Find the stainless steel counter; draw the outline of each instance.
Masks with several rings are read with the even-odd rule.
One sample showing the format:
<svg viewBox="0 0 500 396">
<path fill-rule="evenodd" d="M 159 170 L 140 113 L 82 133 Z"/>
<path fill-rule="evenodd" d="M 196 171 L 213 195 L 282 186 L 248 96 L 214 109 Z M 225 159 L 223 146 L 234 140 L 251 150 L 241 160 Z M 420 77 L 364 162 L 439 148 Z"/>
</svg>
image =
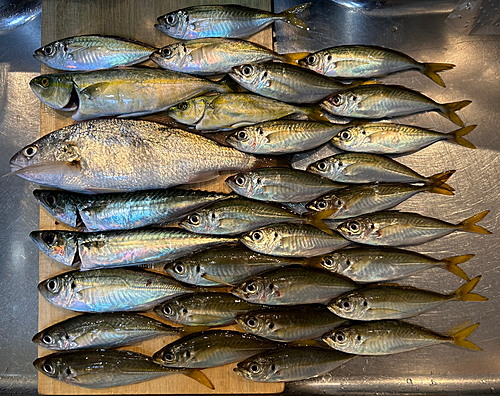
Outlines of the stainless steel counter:
<svg viewBox="0 0 500 396">
<path fill-rule="evenodd" d="M 443 345 L 392 356 L 357 359 L 323 377 L 287 385 L 286 394 L 341 394 L 360 393 L 449 394 L 494 393 L 500 390 L 500 316 L 498 312 L 500 279 L 497 249 L 500 241 L 498 203 L 500 192 L 499 162 L 500 140 L 497 129 L 500 124 L 500 37 L 495 35 L 463 35 L 445 21 L 457 2 L 437 0 L 336 1 L 316 0 L 303 18 L 312 29 L 306 33 L 284 24 L 276 25 L 276 47 L 280 52 L 311 51 L 334 45 L 360 43 L 386 46 L 405 52 L 419 60 L 456 63 L 456 68 L 441 74 L 448 87 L 443 89 L 415 71 L 389 77 L 384 82 L 401 84 L 420 91 L 441 103 L 469 99 L 474 102 L 459 113 L 465 123 L 479 125 L 468 137 L 479 149 L 473 151 L 448 143 L 438 143 L 418 153 L 397 159 L 425 175 L 429 175 L 450 169 L 458 170 L 449 182 L 457 189 L 455 197 L 422 194 L 401 205 L 403 209 L 457 222 L 486 209 L 492 211 L 481 224 L 494 232 L 491 236 L 457 233 L 413 249 L 440 257 L 470 253 L 477 256 L 462 266 L 470 276 L 484 275 L 477 290 L 491 299 L 485 303 L 449 303 L 412 321 L 441 332 L 467 320 L 482 323 L 470 339 L 485 349 L 481 353 L 447 345 Z M 34 185 L 17 177 L 0 178 L 0 335 L 0 393 L 36 393 L 36 372 L 30 363 L 36 358 L 37 350 L 30 340 L 37 330 L 37 309 L 38 251 L 27 234 L 38 227 L 38 206 L 31 195 Z M 39 133 L 39 103 L 28 87 L 29 80 L 39 72 L 39 63 L 30 55 L 40 45 L 40 17 L 33 21 L 0 37 L 0 145 L 3 154 L 0 166 L 0 174 L 9 173 L 8 160 L 19 148 L 36 139 Z M 434 269 L 400 282 L 443 292 L 455 290 L 461 283 L 459 279 L 443 270 Z M 456 127 L 437 114 L 424 114 L 400 120 L 442 131 L 451 131 Z M 498 0 L 470 1 L 470 7 L 485 7 L 480 18 L 487 23 L 494 22 L 498 12 Z M 320 151 L 296 157 L 296 165 L 301 167 L 332 150 L 326 147 Z M 301 2 L 279 0 L 274 2 L 276 12 Z M 475 23 L 472 16 L 462 24 Z"/>
</svg>

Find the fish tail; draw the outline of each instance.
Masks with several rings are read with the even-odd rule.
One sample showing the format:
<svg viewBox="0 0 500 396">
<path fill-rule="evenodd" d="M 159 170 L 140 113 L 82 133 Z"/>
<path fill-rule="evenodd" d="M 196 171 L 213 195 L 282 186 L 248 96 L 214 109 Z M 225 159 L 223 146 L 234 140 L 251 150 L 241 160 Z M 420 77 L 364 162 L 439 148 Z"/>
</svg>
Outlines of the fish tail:
<svg viewBox="0 0 500 396">
<path fill-rule="evenodd" d="M 306 9 L 313 3 L 308 2 L 306 3 L 295 6 L 280 13 L 277 15 L 280 17 L 286 22 L 297 27 L 302 29 L 309 30 L 306 24 L 297 17 L 297 14 L 302 13 Z"/>
<path fill-rule="evenodd" d="M 481 221 L 489 212 L 489 210 L 486 210 L 461 222 L 458 226 L 463 231 L 482 234 L 493 234 L 490 231 L 482 227 L 475 224 L 477 222 Z"/>
<path fill-rule="evenodd" d="M 295 65 L 299 62 L 298 61 L 304 58 L 309 55 L 309 52 L 298 52 L 296 53 L 290 53 L 281 55 L 282 59 L 283 62 Z"/>
<path fill-rule="evenodd" d="M 234 93 L 243 92 L 246 90 L 245 89 L 228 76 L 226 76 L 217 82 L 215 82 L 215 86 L 214 91 L 218 92 L 219 93 Z"/>
<path fill-rule="evenodd" d="M 463 101 L 448 103 L 440 105 L 440 109 L 439 110 L 443 116 L 447 118 L 454 123 L 464 128 L 465 124 L 463 122 L 455 112 L 469 105 L 473 101 L 467 100 L 463 100 Z"/>
<path fill-rule="evenodd" d="M 477 285 L 481 278 L 481 276 L 477 276 L 460 287 L 456 290 L 453 294 L 454 299 L 460 301 L 487 301 L 488 298 L 475 293 L 470 293 Z"/>
<path fill-rule="evenodd" d="M 476 125 L 472 125 L 465 127 L 451 132 L 445 135 L 449 136 L 449 140 L 455 143 L 471 149 L 476 149 L 475 145 L 464 138 L 462 137 L 468 134 L 472 131 L 478 126 Z"/>
<path fill-rule="evenodd" d="M 306 216 L 305 218 L 307 223 L 315 227 L 328 234 L 333 235 L 333 231 L 323 222 L 323 219 L 327 218 L 337 210 L 333 209 L 330 209 L 332 210 L 327 210 L 311 214 Z"/>
<path fill-rule="evenodd" d="M 458 346 L 479 351 L 484 350 L 478 346 L 470 341 L 466 340 L 467 337 L 473 333 L 480 324 L 481 323 L 476 323 L 469 326 L 464 329 L 459 330 L 452 333 L 450 338 L 452 343 Z"/>
<path fill-rule="evenodd" d="M 198 370 L 194 369 L 187 369 L 186 371 L 181 374 L 183 374 L 195 380 L 210 389 L 214 390 L 215 388 L 213 384 L 207 376 L 202 372 Z"/>
<path fill-rule="evenodd" d="M 465 255 L 455 256 L 442 259 L 443 264 L 442 267 L 452 273 L 467 281 L 470 281 L 470 279 L 466 273 L 462 269 L 458 267 L 458 264 L 461 264 L 471 259 L 475 254 L 467 254 Z"/>
<path fill-rule="evenodd" d="M 313 105 L 306 108 L 304 114 L 308 116 L 312 121 L 326 122 L 330 123 L 330 121 L 324 114 L 322 108 L 318 105 Z"/>
<path fill-rule="evenodd" d="M 455 64 L 445 63 L 422 63 L 422 73 L 424 74 L 436 83 L 442 87 L 446 87 L 446 86 L 441 77 L 436 73 L 439 72 L 449 70 L 455 67 Z"/>
<path fill-rule="evenodd" d="M 450 170 L 445 172 L 434 175 L 429 178 L 430 182 L 430 187 L 429 192 L 432 193 L 447 195 L 454 195 L 453 191 L 455 191 L 454 188 L 447 184 L 446 181 L 457 171 L 453 170 Z"/>
</svg>

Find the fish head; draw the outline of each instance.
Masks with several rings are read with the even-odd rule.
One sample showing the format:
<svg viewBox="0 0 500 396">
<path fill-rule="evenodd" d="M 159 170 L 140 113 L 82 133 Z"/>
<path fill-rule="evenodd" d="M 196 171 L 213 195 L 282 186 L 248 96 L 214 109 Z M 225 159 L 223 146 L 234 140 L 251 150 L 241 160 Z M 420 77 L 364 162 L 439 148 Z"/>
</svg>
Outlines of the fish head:
<svg viewBox="0 0 500 396">
<path fill-rule="evenodd" d="M 32 338 L 32 342 L 38 345 L 47 349 L 56 350 L 68 350 L 77 346 L 66 332 L 50 327 L 38 333 Z"/>
<path fill-rule="evenodd" d="M 154 312 L 159 316 L 168 320 L 172 321 L 176 323 L 184 323 L 184 318 L 188 312 L 182 303 L 175 299 L 171 299 L 159 305 L 154 308 Z"/>
<path fill-rule="evenodd" d="M 229 73 L 229 76 L 235 80 L 239 84 L 245 88 L 253 92 L 257 92 L 263 88 L 271 86 L 272 83 L 268 72 L 265 67 L 265 64 L 246 64 L 238 66 L 232 68 L 232 72 Z"/>
<path fill-rule="evenodd" d="M 74 291 L 74 277 L 71 272 L 63 274 L 47 279 L 43 281 L 38 284 L 38 289 L 40 293 L 46 300 L 55 305 L 65 307 L 67 303 L 71 301 Z"/>
<path fill-rule="evenodd" d="M 219 216 L 220 213 L 216 210 L 207 209 L 203 209 L 196 212 L 189 214 L 186 219 L 179 223 L 180 226 L 185 229 L 192 232 L 204 234 L 209 234 L 218 228 L 221 224 Z"/>
<path fill-rule="evenodd" d="M 77 227 L 78 219 L 78 209 L 77 207 L 78 203 L 74 194 L 71 194 L 64 191 L 57 191 L 37 189 L 33 191 L 33 195 L 37 200 L 49 213 L 51 215 L 60 221 L 74 228 Z"/>
<path fill-rule="evenodd" d="M 199 97 L 182 102 L 174 106 L 170 107 L 167 111 L 168 115 L 178 122 L 189 125 L 193 125 L 200 121 L 204 116 L 207 105 L 206 99 L 203 97 Z"/>
<path fill-rule="evenodd" d="M 226 179 L 226 184 L 236 193 L 243 196 L 252 198 L 252 196 L 262 194 L 263 186 L 262 179 L 258 175 L 253 172 L 246 172 L 237 174 Z"/>
<path fill-rule="evenodd" d="M 325 74 L 325 72 L 330 70 L 324 70 L 326 69 L 326 65 L 324 57 L 319 55 L 319 54 L 312 53 L 303 58 L 298 61 L 298 64 L 302 67 L 312 70 L 320 74 Z"/>
<path fill-rule="evenodd" d="M 350 116 L 353 111 L 357 108 L 359 103 L 363 99 L 358 97 L 351 91 L 347 90 L 331 95 L 324 100 L 320 103 L 320 107 L 328 112 L 333 115 L 344 117 Z"/>
<path fill-rule="evenodd" d="M 30 82 L 30 86 L 35 95 L 44 103 L 54 109 L 62 109 L 70 105 L 71 100 L 74 89 L 74 84 L 70 77 L 66 74 L 63 73 L 59 74 L 51 74 L 43 75 L 33 78 Z"/>
<path fill-rule="evenodd" d="M 355 320 L 362 320 L 370 309 L 370 303 L 368 299 L 360 293 L 356 291 L 354 291 L 340 296 L 332 300 L 328 305 L 329 310 L 334 313 L 338 316 L 346 319 Z"/>
<path fill-rule="evenodd" d="M 281 244 L 282 236 L 280 232 L 272 226 L 270 226 L 251 231 L 244 235 L 240 240 L 244 245 L 254 251 L 259 253 L 268 254 L 273 251 L 276 246 Z"/>
<path fill-rule="evenodd" d="M 350 266 L 350 262 L 349 258 L 341 253 L 336 252 L 331 254 L 321 257 L 319 264 L 322 268 L 335 273 L 341 274 Z"/>
<path fill-rule="evenodd" d="M 180 63 L 182 63 L 184 58 L 186 54 L 185 46 L 179 43 L 176 43 L 171 45 L 161 48 L 157 50 L 150 55 L 150 59 L 158 65 L 163 68 L 170 70 L 178 70 Z"/>
<path fill-rule="evenodd" d="M 268 134 L 266 134 L 263 128 L 258 125 L 254 125 L 236 131 L 232 133 L 226 138 L 226 142 L 235 148 L 249 153 L 258 152 L 261 147 L 269 142 Z"/>
<path fill-rule="evenodd" d="M 363 341 L 361 334 L 354 328 L 345 327 L 330 331 L 322 336 L 322 340 L 332 348 L 344 352 L 349 353 L 355 352 L 356 350 Z"/>
<path fill-rule="evenodd" d="M 343 236 L 347 239 L 353 242 L 362 243 L 377 236 L 379 232 L 378 228 L 374 222 L 368 217 L 359 217 L 346 221 L 342 223 L 337 227 L 337 231 Z"/>
<path fill-rule="evenodd" d="M 33 364 L 35 368 L 43 374 L 51 378 L 53 378 L 63 382 L 69 383 L 73 383 L 77 382 L 77 374 L 72 368 L 68 361 L 65 358 L 63 354 L 54 354 L 36 359 Z"/>
<path fill-rule="evenodd" d="M 265 280 L 257 276 L 241 283 L 232 289 L 231 293 L 249 302 L 259 303 L 263 303 L 267 300 L 266 296 L 266 292 L 265 288 L 266 284 Z"/>
<path fill-rule="evenodd" d="M 190 284 L 197 284 L 201 282 L 203 273 L 200 264 L 189 258 L 185 257 L 166 264 L 164 270 L 171 276 L 177 280 Z"/>
<path fill-rule="evenodd" d="M 345 165 L 341 160 L 334 156 L 331 157 L 325 158 L 318 161 L 309 165 L 306 170 L 309 172 L 317 174 L 321 176 L 326 177 L 332 180 L 335 180 L 344 173 Z"/>
<path fill-rule="evenodd" d="M 178 10 L 164 15 L 157 18 L 157 23 L 154 27 L 171 37 L 179 39 L 192 39 L 197 37 L 190 37 L 186 36 L 188 29 L 189 19 L 189 15 L 186 11 L 182 10 Z"/>
<path fill-rule="evenodd" d="M 153 357 L 154 362 L 164 366 L 171 367 L 185 367 L 190 364 L 190 361 L 196 360 L 196 352 L 193 345 L 189 343 L 177 342 L 178 343 L 173 343 L 166 346 L 154 354 Z"/>
<path fill-rule="evenodd" d="M 277 331 L 277 327 L 272 315 L 269 315 L 261 313 L 255 313 L 237 315 L 235 318 L 236 321 L 246 332 L 251 333 L 258 335 L 262 337 L 267 337 Z"/>
<path fill-rule="evenodd" d="M 46 65 L 57 69 L 59 65 L 66 63 L 68 51 L 67 45 L 63 42 L 59 41 L 55 41 L 44 46 L 36 50 L 33 55 L 36 59 Z"/>
<path fill-rule="evenodd" d="M 70 231 L 32 231 L 30 236 L 40 250 L 51 258 L 59 262 L 68 266 L 73 266 L 77 260 L 78 244 L 77 237 L 78 233 Z"/>
<path fill-rule="evenodd" d="M 371 139 L 367 134 L 364 126 L 353 126 L 345 129 L 332 138 L 333 143 L 338 147 L 342 149 L 349 150 L 363 145 Z"/>
<path fill-rule="evenodd" d="M 265 382 L 275 377 L 279 378 L 279 369 L 275 363 L 272 356 L 265 356 L 264 354 L 258 355 L 237 364 L 237 367 L 233 369 L 234 372 L 246 379 L 254 381 L 261 381 Z"/>
<path fill-rule="evenodd" d="M 328 194 L 317 199 L 307 204 L 306 203 L 306 208 L 311 211 L 316 212 L 321 212 L 328 211 L 333 213 L 328 218 L 330 219 L 335 218 L 334 214 L 338 212 L 345 204 L 345 202 L 341 198 L 334 194 Z"/>
</svg>

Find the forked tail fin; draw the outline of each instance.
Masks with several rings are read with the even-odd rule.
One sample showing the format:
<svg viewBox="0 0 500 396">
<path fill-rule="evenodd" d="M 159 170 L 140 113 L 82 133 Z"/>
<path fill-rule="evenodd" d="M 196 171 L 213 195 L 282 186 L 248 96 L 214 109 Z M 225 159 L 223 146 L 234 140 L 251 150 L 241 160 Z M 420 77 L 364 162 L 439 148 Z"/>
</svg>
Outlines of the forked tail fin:
<svg viewBox="0 0 500 396">
<path fill-rule="evenodd" d="M 214 390 L 215 388 L 213 384 L 207 376 L 202 372 L 198 370 L 194 369 L 187 369 L 186 371 L 181 373 L 195 380 L 210 389 Z"/>
<path fill-rule="evenodd" d="M 480 323 L 477 323 L 457 331 L 453 331 L 450 337 L 450 341 L 454 344 L 458 346 L 479 351 L 484 350 L 478 346 L 470 341 L 465 339 L 474 332 Z"/>
<path fill-rule="evenodd" d="M 477 276 L 468 282 L 457 289 L 452 295 L 455 300 L 460 301 L 487 301 L 488 298 L 471 292 L 477 285 L 481 278 L 481 276 Z"/>
<path fill-rule="evenodd" d="M 450 170 L 445 172 L 434 175 L 429 177 L 430 185 L 429 183 L 430 188 L 428 191 L 432 193 L 447 195 L 454 195 L 453 191 L 455 191 L 454 188 L 447 184 L 446 181 L 457 171 L 453 170 Z"/>
<path fill-rule="evenodd" d="M 305 219 L 307 223 L 314 226 L 315 227 L 328 234 L 333 235 L 333 231 L 323 222 L 323 219 L 327 218 L 337 210 L 334 209 L 332 210 L 327 210 L 310 214 L 310 213 L 305 215 Z"/>
<path fill-rule="evenodd" d="M 331 121 L 324 115 L 323 110 L 319 105 L 312 105 L 308 107 L 304 107 L 304 114 L 308 116 L 310 119 L 314 121 L 325 122 L 331 123 Z"/>
<path fill-rule="evenodd" d="M 459 229 L 463 231 L 474 233 L 485 234 L 493 234 L 490 231 L 482 227 L 475 224 L 475 223 L 480 221 L 489 213 L 489 209 L 476 215 L 464 220 L 460 223 L 458 225 Z"/>
<path fill-rule="evenodd" d="M 443 63 L 422 63 L 422 73 L 439 85 L 443 87 L 446 87 L 442 79 L 437 73 L 438 72 L 449 70 L 455 67 L 455 64 Z"/>
<path fill-rule="evenodd" d="M 306 24 L 296 16 L 301 13 L 313 3 L 309 2 L 295 6 L 280 13 L 278 15 L 283 18 L 284 21 L 290 24 L 302 29 L 309 30 Z"/>
<path fill-rule="evenodd" d="M 447 118 L 451 121 L 457 125 L 461 127 L 465 126 L 463 122 L 455 112 L 469 105 L 473 101 L 467 100 L 463 100 L 465 101 L 453 102 L 440 105 L 440 109 L 439 110 L 443 116 Z"/>
<path fill-rule="evenodd" d="M 475 149 L 476 149 L 476 146 L 463 137 L 464 136 L 468 134 L 472 131 L 478 126 L 476 125 L 469 125 L 471 126 L 464 127 L 446 134 L 446 136 L 448 136 L 450 141 L 468 148 Z"/>
<path fill-rule="evenodd" d="M 443 262 L 442 267 L 452 273 L 467 281 L 470 281 L 470 279 L 466 273 L 462 269 L 458 267 L 458 264 L 461 264 L 471 259 L 475 254 L 467 254 L 465 255 L 455 256 L 442 259 L 441 261 Z"/>
</svg>

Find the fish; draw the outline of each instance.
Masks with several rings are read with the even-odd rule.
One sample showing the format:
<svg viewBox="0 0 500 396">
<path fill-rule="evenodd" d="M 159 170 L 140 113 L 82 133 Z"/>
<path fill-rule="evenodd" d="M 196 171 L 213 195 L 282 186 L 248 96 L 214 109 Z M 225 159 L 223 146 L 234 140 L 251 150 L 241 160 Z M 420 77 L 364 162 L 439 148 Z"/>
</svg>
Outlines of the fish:
<svg viewBox="0 0 500 396">
<path fill-rule="evenodd" d="M 153 360 L 157 363 L 167 367 L 190 368 L 206 368 L 219 366 L 240 361 L 256 354 L 277 347 L 275 342 L 250 334 L 235 331 L 225 330 L 208 330 L 196 333 L 181 338 L 167 345 L 153 355 Z"/>
<path fill-rule="evenodd" d="M 458 265 L 471 259 L 475 255 L 469 254 L 438 259 L 411 251 L 393 248 L 381 248 L 361 247 L 352 249 L 343 249 L 322 257 L 317 265 L 322 268 L 346 276 L 358 283 L 366 283 L 381 282 L 403 278 L 424 270 L 435 267 L 440 267 L 454 274 L 469 282 L 469 277 Z"/>
<path fill-rule="evenodd" d="M 278 155 L 295 153 L 312 149 L 327 143 L 340 132 L 345 130 L 346 125 L 320 122 L 297 120 L 276 120 L 257 124 L 240 129 L 233 132 L 226 138 L 226 143 L 235 148 L 246 153 L 257 154 L 274 154 Z"/>
<path fill-rule="evenodd" d="M 345 151 L 366 153 L 391 155 L 412 153 L 440 141 L 445 141 L 454 143 L 470 149 L 476 148 L 471 142 L 463 137 L 467 135 L 475 129 L 477 125 L 472 125 L 452 131 L 448 133 L 441 133 L 429 129 L 408 125 L 381 122 L 379 123 L 371 123 L 363 125 L 350 126 L 336 135 L 331 139 L 331 143 L 338 148 Z"/>
<path fill-rule="evenodd" d="M 107 119 L 105 120 L 93 120 L 68 126 L 48 134 L 20 150 L 10 161 L 11 171 L 23 178 L 41 185 L 76 192 L 89 194 L 159 189 L 215 179 L 222 171 L 246 171 L 266 164 L 267 159 L 258 158 L 229 147 L 223 147 L 211 140 L 199 135 L 148 121 L 132 120 Z"/>
<path fill-rule="evenodd" d="M 92 389 L 98 389 L 129 385 L 173 374 L 182 374 L 194 379 L 211 390 L 215 388 L 206 375 L 199 371 L 180 368 L 168 368 L 157 364 L 149 357 L 142 354 L 125 350 L 98 350 L 96 351 L 82 351 L 60 352 L 36 359 L 33 364 L 38 371 L 51 378 L 76 386 Z"/>
<path fill-rule="evenodd" d="M 41 295 L 50 303 L 59 307 L 78 312 L 95 313 L 104 313 L 126 311 L 145 311 L 173 297 L 189 293 L 194 293 L 197 289 L 155 272 L 143 271 L 135 269 L 116 268 L 106 269 L 86 271 L 73 271 L 54 276 L 39 283 L 38 288 Z"/>
<path fill-rule="evenodd" d="M 223 200 L 236 196 L 232 194 L 226 194 L 197 190 L 173 189 L 152 190 L 124 193 L 118 193 L 91 195 L 81 194 L 58 190 L 34 190 L 33 194 L 39 203 L 56 219 L 74 228 L 83 227 L 88 231 L 103 231 L 133 229 L 158 224 L 162 225 L 181 218 L 185 214 L 219 200 Z"/>
<path fill-rule="evenodd" d="M 330 229 L 313 215 L 309 217 L 299 215 L 289 210 L 274 204 L 246 199 L 234 198 L 220 202 L 216 202 L 196 211 L 188 215 L 179 225 L 183 229 L 196 233 L 214 235 L 238 235 L 265 226 L 273 224 L 290 223 L 288 222 L 310 224 L 320 229 L 330 232 Z"/>
<path fill-rule="evenodd" d="M 241 314 L 254 310 L 260 309 L 261 306 L 249 303 L 229 293 L 205 292 L 198 293 L 177 297 L 167 301 L 154 308 L 155 313 L 162 318 L 186 326 L 225 326 L 235 323 L 235 316 Z"/>
<path fill-rule="evenodd" d="M 308 346 L 291 346 L 264 352 L 258 355 L 251 357 L 240 363 L 234 368 L 234 372 L 246 379 L 261 382 L 287 382 L 304 380 L 318 376 L 330 372 L 349 360 L 353 359 L 356 356 L 329 349 L 320 347 Z"/>
<path fill-rule="evenodd" d="M 404 53 L 391 49 L 382 47 L 365 45 L 346 45 L 328 48 L 310 54 L 298 61 L 299 65 L 314 71 L 320 74 L 332 77 L 352 79 L 357 78 L 370 78 L 383 77 L 394 73 L 412 70 L 416 70 L 423 74 L 439 85 L 445 87 L 444 80 L 436 73 L 452 69 L 455 65 L 448 63 L 427 63 L 419 62 Z"/>
<path fill-rule="evenodd" d="M 313 257 L 334 251 L 350 245 L 349 241 L 336 232 L 331 231 L 327 233 L 311 225 L 303 224 L 278 224 L 257 229 L 246 234 L 240 237 L 240 242 L 250 249 L 259 253 L 282 257 Z"/>
<path fill-rule="evenodd" d="M 486 297 L 471 292 L 477 285 L 482 276 L 477 276 L 460 287 L 450 294 L 442 294 L 427 290 L 419 289 L 407 286 L 391 285 L 382 285 L 368 286 L 363 289 L 348 292 L 334 299 L 328 303 L 328 309 L 344 319 L 366 321 L 388 319 L 400 319 L 412 317 L 437 307 L 448 301 L 488 301 Z"/>
<path fill-rule="evenodd" d="M 145 115 L 166 110 L 170 107 L 202 93 L 211 92 L 231 92 L 232 88 L 227 84 L 226 80 L 216 82 L 182 73 L 155 68 L 124 68 L 120 69 L 100 70 L 88 72 L 72 72 L 40 75 L 30 80 L 30 86 L 35 95 L 45 104 L 53 109 L 65 111 L 74 111 L 72 117 L 76 122 L 100 117 L 113 116 L 128 117 Z"/>
<path fill-rule="evenodd" d="M 298 257 L 285 258 L 260 254 L 248 249 L 244 247 L 234 246 L 236 247 L 219 247 L 208 249 L 174 261 L 165 265 L 164 270 L 171 276 L 179 281 L 198 286 L 218 286 L 230 284 L 236 284 L 245 280 L 253 276 L 266 271 L 284 266 L 295 265 L 302 265 L 307 263 L 307 259 Z"/>
<path fill-rule="evenodd" d="M 232 129 L 280 118 L 291 115 L 302 115 L 316 121 L 329 121 L 317 105 L 303 106 L 298 106 L 263 97 L 259 95 L 244 93 L 229 93 L 217 95 L 202 96 L 182 102 L 168 109 L 167 114 L 177 122 L 195 127 L 196 130 L 207 131 L 222 129 Z"/>
<path fill-rule="evenodd" d="M 34 57 L 45 65 L 55 69 L 67 71 L 88 71 L 112 68 L 122 66 L 129 66 L 146 61 L 156 48 L 147 44 L 137 41 L 125 38 L 113 36 L 95 35 L 81 35 L 83 36 L 70 37 L 52 42 L 38 49 L 34 53 Z"/>
<path fill-rule="evenodd" d="M 332 181 L 328 178 L 308 172 L 296 169 L 284 168 L 261 168 L 243 173 L 239 173 L 226 179 L 226 183 L 232 191 L 242 196 L 256 200 L 262 201 L 296 203 L 307 202 L 327 193 L 346 187 L 348 185 Z"/>
<path fill-rule="evenodd" d="M 367 119 L 376 119 L 389 118 L 408 115 L 425 112 L 435 112 L 461 127 L 466 127 L 456 112 L 473 102 L 466 100 L 444 104 L 438 103 L 419 92 L 411 90 L 405 87 L 394 85 L 368 84 L 359 86 L 337 93 L 333 94 L 320 103 L 320 107 L 335 116 L 343 117 Z"/>
<path fill-rule="evenodd" d="M 212 37 L 239 38 L 246 38 L 258 32 L 276 21 L 283 21 L 299 28 L 308 30 L 306 25 L 296 16 L 309 7 L 313 3 L 309 2 L 291 8 L 279 13 L 275 13 L 233 4 L 225 5 L 193 6 L 168 13 L 157 18 L 156 28 L 171 37 L 182 40 L 189 40 Z"/>
<path fill-rule="evenodd" d="M 423 347 L 447 343 L 451 343 L 458 346 L 482 352 L 482 348 L 465 339 L 479 326 L 479 322 L 465 328 L 450 331 L 449 334 L 439 334 L 417 325 L 395 320 L 383 320 L 349 325 L 332 331 L 325 334 L 322 338 L 328 345 L 336 350 L 352 354 L 367 355 L 385 355 L 399 353 L 414 350 Z"/>
<path fill-rule="evenodd" d="M 249 279 L 234 287 L 231 292 L 235 295 L 249 302 L 267 305 L 279 305 L 318 304 L 326 304 L 333 298 L 343 293 L 357 289 L 358 285 L 349 279 L 320 269 L 299 267 L 286 267 L 267 272 Z"/>
<path fill-rule="evenodd" d="M 319 337 L 328 331 L 347 322 L 332 313 L 323 305 L 308 305 L 302 306 L 252 311 L 240 314 L 235 317 L 237 324 L 245 331 L 274 341 L 285 342 L 293 342 L 306 339 L 314 339 Z"/>
<path fill-rule="evenodd" d="M 396 206 L 417 194 L 422 192 L 449 195 L 454 195 L 453 192 L 446 188 L 445 180 L 452 175 L 454 171 L 441 174 L 436 178 L 431 180 L 431 184 L 426 184 L 420 185 L 401 183 L 374 183 L 354 185 L 323 196 L 314 201 L 310 202 L 306 206 L 311 212 L 320 214 L 325 211 L 334 212 L 327 218 L 339 220 L 345 219 L 392 208 Z"/>
<path fill-rule="evenodd" d="M 215 75 L 230 72 L 234 66 L 249 63 L 256 63 L 266 61 L 295 62 L 297 58 L 303 55 L 302 53 L 296 54 L 279 54 L 261 45 L 252 42 L 237 39 L 219 38 L 202 38 L 199 39 L 172 44 L 159 49 L 152 53 L 150 57 L 152 61 L 162 68 L 185 73 L 199 75 Z"/>
<path fill-rule="evenodd" d="M 489 230 L 475 224 L 487 215 L 490 211 L 484 211 L 476 215 L 464 220 L 458 224 L 453 224 L 433 218 L 414 213 L 393 211 L 384 211 L 361 216 L 347 220 L 339 225 L 336 230 L 344 237 L 353 242 L 369 245 L 378 246 L 407 246 L 419 244 L 442 237 L 456 231 L 468 232 L 482 234 L 492 234 Z"/>
<path fill-rule="evenodd" d="M 359 85 L 363 82 L 356 81 L 349 84 L 342 83 L 332 78 L 320 75 L 316 73 L 295 65 L 283 63 L 271 62 L 265 62 L 256 64 L 245 64 L 233 67 L 229 75 L 234 80 L 243 87 L 251 92 L 273 99 L 289 103 L 315 103 L 322 100 L 331 94 L 342 91 Z"/>
<path fill-rule="evenodd" d="M 96 232 L 46 231 L 32 231 L 30 236 L 40 250 L 55 260 L 69 266 L 75 266 L 79 263 L 79 268 L 84 271 L 93 269 L 119 267 L 173 260 L 206 248 L 237 243 L 238 238 L 223 238 L 197 234 L 174 228 L 142 228 L 140 229 Z"/>
<path fill-rule="evenodd" d="M 455 191 L 444 182 L 456 171 L 452 170 L 429 177 L 422 176 L 408 167 L 388 157 L 373 154 L 357 153 L 341 153 L 320 160 L 311 164 L 307 167 L 307 171 L 330 179 L 339 182 L 355 184 L 360 183 L 391 182 L 389 183 L 421 183 L 433 185 L 438 185 L 450 191 Z"/>
<path fill-rule="evenodd" d="M 183 333 L 182 328 L 170 326 L 151 318 L 133 313 L 122 312 L 120 313 L 84 314 L 70 318 L 46 328 L 35 335 L 32 340 L 37 345 L 51 350 L 62 351 L 81 349 L 115 348 L 129 345 L 160 336 L 177 336 Z"/>
</svg>

